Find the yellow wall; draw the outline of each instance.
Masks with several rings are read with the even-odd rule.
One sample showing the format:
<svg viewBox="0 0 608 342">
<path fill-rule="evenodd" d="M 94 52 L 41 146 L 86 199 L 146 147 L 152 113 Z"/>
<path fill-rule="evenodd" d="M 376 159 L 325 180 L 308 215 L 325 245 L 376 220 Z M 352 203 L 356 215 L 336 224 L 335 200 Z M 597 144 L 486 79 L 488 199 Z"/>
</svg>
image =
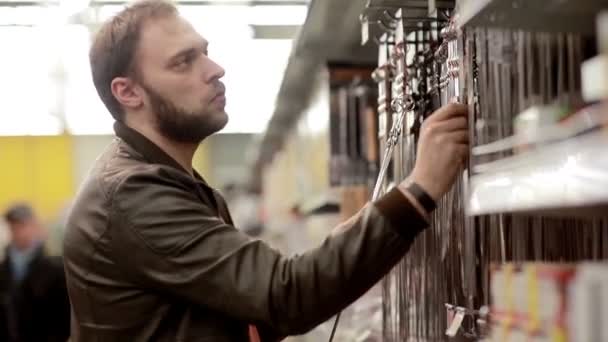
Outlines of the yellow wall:
<svg viewBox="0 0 608 342">
<path fill-rule="evenodd" d="M 4 212 L 9 205 L 18 201 L 25 201 L 31 203 L 45 223 L 53 223 L 59 219 L 63 211 L 75 194 L 82 180 L 94 161 L 111 141 L 114 136 L 63 136 L 28 136 L 0 137 L 0 213 Z M 194 167 L 203 174 L 209 174 L 210 165 L 208 148 L 204 143 L 197 152 L 193 161 Z"/>
<path fill-rule="evenodd" d="M 48 220 L 54 219 L 59 210 L 71 199 L 74 193 L 73 174 L 73 146 L 71 136 L 57 136 L 39 137 L 27 136 L 25 137 L 0 137 L 0 165 L 1 169 L 0 186 L 0 210 L 4 211 L 8 205 L 16 201 L 26 201 L 32 204 L 43 219 Z"/>
<path fill-rule="evenodd" d="M 60 254 L 63 236 L 65 215 L 71 200 L 96 159 L 113 140 L 115 136 L 64 136 L 32 136 L 0 137 L 0 213 L 4 212 L 8 206 L 16 202 L 25 201 L 32 205 L 48 230 L 47 251 L 52 254 Z M 194 167 L 203 174 L 209 174 L 211 164 L 209 158 L 209 147 L 203 144 L 197 152 L 193 161 Z M 3 221 L 0 217 L 0 254 L 8 240 L 7 231 L 3 225 Z"/>
<path fill-rule="evenodd" d="M 209 152 L 208 150 L 209 148 L 207 144 L 201 144 L 197 150 L 193 158 L 193 168 L 197 170 L 207 181 L 212 181 L 209 179 L 210 169 Z"/>
</svg>

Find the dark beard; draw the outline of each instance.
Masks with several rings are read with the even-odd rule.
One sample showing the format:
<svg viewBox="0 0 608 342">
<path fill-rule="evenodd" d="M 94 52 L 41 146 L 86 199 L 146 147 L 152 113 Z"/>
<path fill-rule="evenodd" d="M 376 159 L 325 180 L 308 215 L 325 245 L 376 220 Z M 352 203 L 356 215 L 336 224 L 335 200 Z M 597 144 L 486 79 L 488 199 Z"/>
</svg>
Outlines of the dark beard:
<svg viewBox="0 0 608 342">
<path fill-rule="evenodd" d="M 144 86 L 150 100 L 155 116 L 157 128 L 161 134 L 167 138 L 180 143 L 193 143 L 198 144 L 206 138 L 224 128 L 227 122 L 227 117 L 225 113 L 220 113 L 207 111 L 201 112 L 193 112 L 179 107 L 172 102 L 161 95 L 150 87 Z"/>
</svg>

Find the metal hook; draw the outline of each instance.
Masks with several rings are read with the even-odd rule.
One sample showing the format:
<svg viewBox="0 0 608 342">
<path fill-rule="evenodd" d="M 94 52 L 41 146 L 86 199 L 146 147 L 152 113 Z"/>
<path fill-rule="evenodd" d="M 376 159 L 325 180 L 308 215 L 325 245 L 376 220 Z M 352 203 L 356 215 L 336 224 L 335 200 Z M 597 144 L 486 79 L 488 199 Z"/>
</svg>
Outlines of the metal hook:
<svg viewBox="0 0 608 342">
<path fill-rule="evenodd" d="M 360 14 L 359 19 L 362 24 L 367 23 L 368 25 L 371 24 L 375 24 L 379 26 L 384 31 L 388 33 L 392 32 L 396 29 L 395 24 L 387 24 L 383 21 L 381 19 L 373 21 L 369 21 L 369 16 L 368 14 L 364 12 L 364 13 Z"/>
<path fill-rule="evenodd" d="M 392 14 L 391 14 L 389 10 L 384 10 L 383 13 L 384 16 L 388 19 L 392 21 L 396 21 L 400 19 Z"/>
<path fill-rule="evenodd" d="M 360 14 L 359 19 L 360 23 L 370 22 L 369 21 L 368 16 L 368 12 L 367 14 L 364 10 L 364 12 Z"/>
<path fill-rule="evenodd" d="M 377 24 L 384 32 L 388 33 L 392 33 L 396 28 L 397 27 L 391 27 L 391 25 L 388 25 L 381 20 L 377 20 L 379 21 L 371 22 Z"/>
<path fill-rule="evenodd" d="M 446 10 L 442 11 L 438 11 L 439 17 L 445 21 L 449 21 L 451 19 L 450 12 L 449 10 Z"/>
<path fill-rule="evenodd" d="M 478 310 L 471 309 L 450 304 L 446 303 L 445 306 L 447 312 L 451 312 L 462 315 L 458 321 L 452 322 L 454 326 L 450 326 L 446 332 L 448 336 L 452 337 L 456 336 L 457 331 L 462 331 L 463 335 L 469 338 L 473 338 L 477 339 L 481 338 L 480 333 L 476 330 L 474 326 L 467 330 L 463 329 L 465 328 L 461 326 L 463 316 L 469 316 L 473 318 L 480 317 L 475 322 L 481 321 L 485 322 L 490 315 L 489 309 L 487 306 L 483 306 Z"/>
</svg>

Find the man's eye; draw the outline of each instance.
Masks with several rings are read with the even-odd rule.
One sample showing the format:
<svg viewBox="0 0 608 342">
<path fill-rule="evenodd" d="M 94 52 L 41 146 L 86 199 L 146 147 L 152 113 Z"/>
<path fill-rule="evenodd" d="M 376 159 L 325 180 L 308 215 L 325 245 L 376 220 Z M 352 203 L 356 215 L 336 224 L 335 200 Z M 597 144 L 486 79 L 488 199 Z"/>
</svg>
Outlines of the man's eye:
<svg viewBox="0 0 608 342">
<path fill-rule="evenodd" d="M 184 67 L 190 65 L 192 62 L 192 57 L 188 56 L 189 57 L 185 57 L 177 61 L 176 66 L 179 67 Z"/>
</svg>

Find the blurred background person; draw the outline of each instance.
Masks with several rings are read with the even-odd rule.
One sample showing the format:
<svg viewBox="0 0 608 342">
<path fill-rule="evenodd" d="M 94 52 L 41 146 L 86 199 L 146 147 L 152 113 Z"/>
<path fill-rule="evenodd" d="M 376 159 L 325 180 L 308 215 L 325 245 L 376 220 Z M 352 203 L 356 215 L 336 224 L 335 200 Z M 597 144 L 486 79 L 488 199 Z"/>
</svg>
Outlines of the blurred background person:
<svg viewBox="0 0 608 342">
<path fill-rule="evenodd" d="M 4 217 L 9 230 L 9 243 L 6 250 L 4 259 L 0 266 L 0 341 L 15 342 L 67 341 L 69 337 L 69 302 L 61 258 L 48 256 L 44 246 L 44 229 L 30 206 L 26 204 L 17 204 L 12 206 L 5 212 Z"/>
</svg>

